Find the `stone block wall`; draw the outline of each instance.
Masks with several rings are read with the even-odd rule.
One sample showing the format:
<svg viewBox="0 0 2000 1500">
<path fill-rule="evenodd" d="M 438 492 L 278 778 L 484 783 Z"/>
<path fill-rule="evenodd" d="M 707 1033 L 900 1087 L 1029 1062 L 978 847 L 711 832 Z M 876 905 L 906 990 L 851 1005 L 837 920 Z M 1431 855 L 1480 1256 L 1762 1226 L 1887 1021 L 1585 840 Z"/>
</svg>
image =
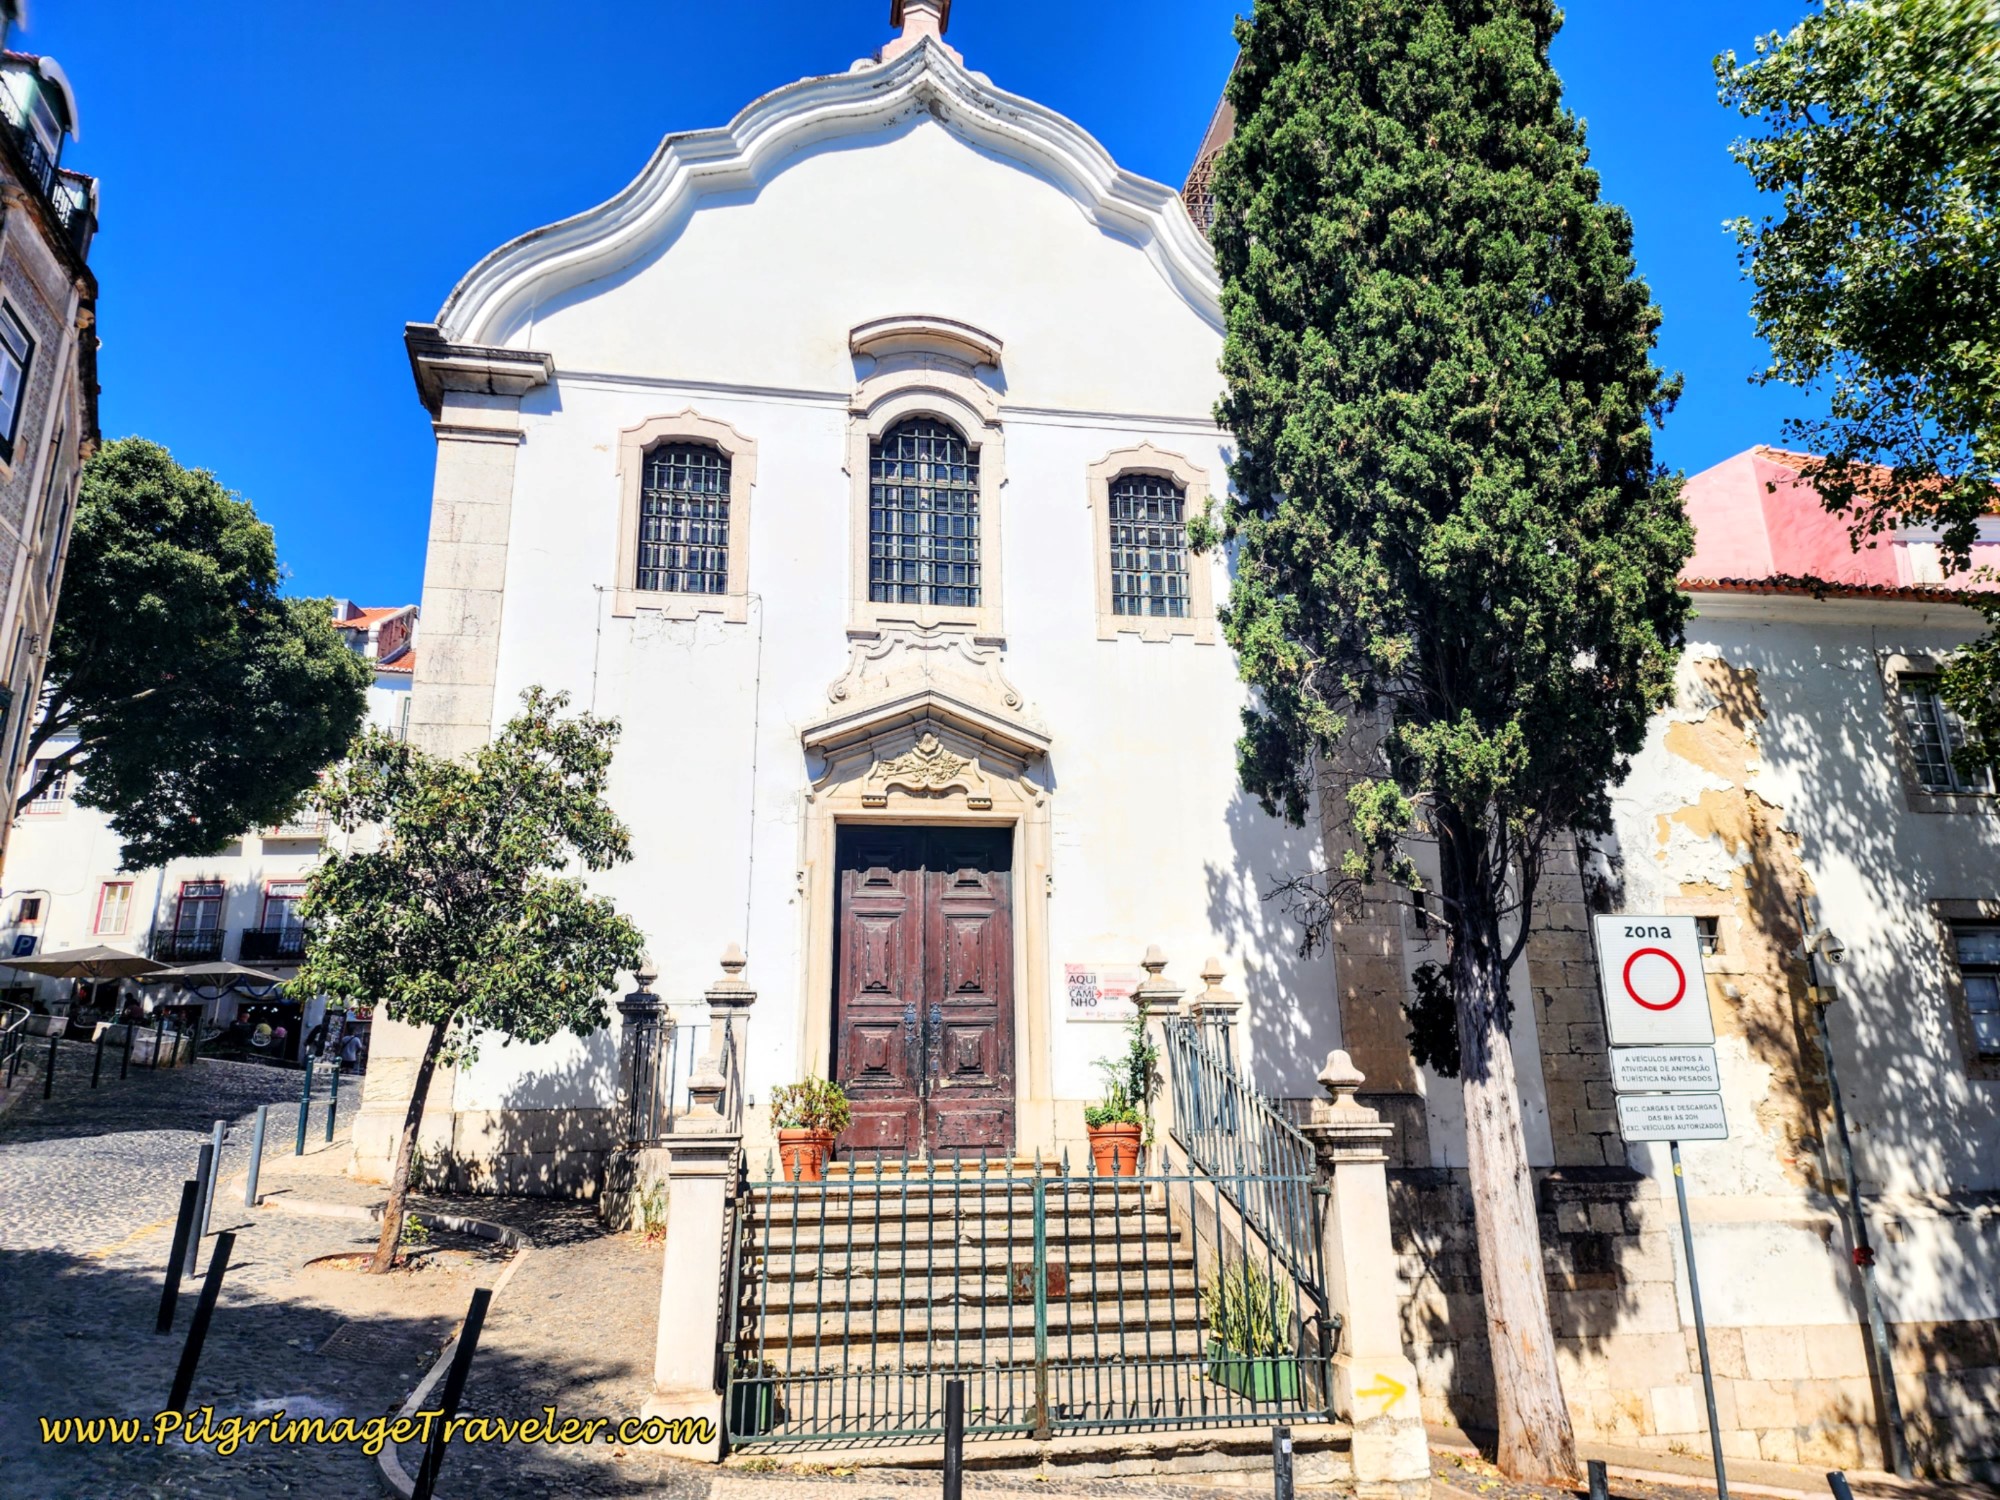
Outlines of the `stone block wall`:
<svg viewBox="0 0 2000 1500">
<path fill-rule="evenodd" d="M 1676 1288 L 1677 1211 L 1650 1180 L 1625 1168 L 1576 1167 L 1536 1173 L 1541 1233 L 1562 1378 L 1578 1438 L 1664 1452 L 1706 1453 L 1708 1442 L 1695 1331 L 1682 1315 Z M 1724 1456 L 1836 1467 L 1880 1467 L 1882 1460 L 1865 1338 L 1857 1323 L 1709 1329 Z M 1495 1415 L 1470 1192 L 1464 1171 L 1404 1168 L 1390 1172 L 1392 1222 L 1404 1295 L 1404 1346 L 1418 1369 L 1427 1421 L 1490 1431 Z M 1899 1381 L 1919 1458 L 1935 1472 L 1973 1478 L 1989 1471 L 1996 1434 L 1994 1395 L 2000 1388 L 2000 1341 L 1987 1325 L 1899 1326 Z"/>
</svg>

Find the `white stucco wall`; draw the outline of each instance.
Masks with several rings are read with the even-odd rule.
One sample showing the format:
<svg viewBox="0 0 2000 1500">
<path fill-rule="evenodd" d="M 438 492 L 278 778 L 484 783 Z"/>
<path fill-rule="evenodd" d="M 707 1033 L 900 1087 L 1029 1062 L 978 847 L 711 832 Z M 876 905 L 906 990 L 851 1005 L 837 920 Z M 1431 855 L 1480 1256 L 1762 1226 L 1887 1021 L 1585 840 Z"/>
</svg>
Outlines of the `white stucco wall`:
<svg viewBox="0 0 2000 1500">
<path fill-rule="evenodd" d="M 756 1096 L 826 1059 L 800 1056 L 806 1008 L 831 1006 L 831 995 L 807 993 L 801 819 L 810 774 L 799 731 L 829 711 L 827 689 L 847 667 L 851 482 L 847 471 L 849 399 L 873 362 L 848 350 L 850 328 L 895 313 L 925 313 L 972 323 L 1005 343 L 994 389 L 1006 446 L 1001 555 L 986 558 L 985 587 L 1004 604 L 1004 671 L 1053 738 L 1048 992 L 1059 996 L 1063 963 L 1134 964 L 1149 943 L 1169 955 L 1169 977 L 1194 990 L 1201 959 L 1216 953 L 1250 1003 L 1249 1050 L 1268 1087 L 1301 1095 L 1339 1033 L 1329 964 L 1298 959 L 1293 925 L 1260 895 L 1274 877 L 1312 864 L 1312 838 L 1266 817 L 1237 790 L 1233 749 L 1243 691 L 1222 645 L 1098 639 L 1088 465 L 1142 441 L 1187 457 L 1221 490 L 1229 453 L 1212 417 L 1220 336 L 1135 244 L 1092 224 L 1069 192 L 926 116 L 792 158 L 756 193 L 711 199 L 626 269 L 539 305 L 520 342 L 555 359 L 553 383 L 523 399 L 498 660 L 497 716 L 531 683 L 560 688 L 625 726 L 610 797 L 632 828 L 635 861 L 603 882 L 648 934 L 663 996 L 691 1000 L 714 978 L 721 949 L 741 941 L 758 991 L 748 1083 Z M 620 429 L 691 407 L 756 441 L 747 624 L 614 614 Z M 457 1084 L 460 1109 L 549 1102 L 549 1078 L 580 1075 L 583 1058 L 492 1048 Z M 1055 1096 L 1082 1099 L 1100 1088 L 1089 1061 L 1118 1042 L 1111 1029 L 1056 1018 L 1050 1047 Z M 1228 587 L 1221 560 L 1200 560 L 1220 601 Z"/>
<path fill-rule="evenodd" d="M 1615 803 L 1626 911 L 1722 911 L 1725 951 L 1708 968 L 1732 1139 L 1683 1146 L 1711 1321 L 1724 1325 L 1843 1323 L 1854 1317 L 1846 1241 L 1829 1199 L 1806 1181 L 1816 1143 L 1789 1144 L 1785 1126 L 1801 1114 L 1790 1067 L 1797 1036 L 1780 1024 L 1785 1008 L 1763 992 L 1790 959 L 1760 950 L 1747 966 L 1731 941 L 1748 948 L 1808 883 L 1816 916 L 1846 943 L 1846 961 L 1832 976 L 1840 997 L 1829 1013 L 1835 1058 L 1880 1259 L 1878 1277 L 1894 1320 L 2000 1316 L 2000 1222 L 1985 1196 L 2000 1186 L 2000 1082 L 1971 1076 L 1948 1005 L 1944 950 L 1929 902 L 2000 896 L 2000 819 L 1992 802 L 1947 812 L 1913 812 L 1896 756 L 1898 728 L 1881 665 L 1887 655 L 1942 655 L 1977 628 L 1972 612 L 1898 601 L 1700 595 L 1675 707 L 1658 717 Z M 1739 766 L 1717 748 L 1734 742 L 1720 726 L 1738 713 L 1712 691 L 1720 665 L 1740 698 L 1755 673 L 1752 741 Z M 1770 840 L 1745 846 L 1728 835 L 1732 807 L 1741 802 L 1769 819 Z M 1632 1146 L 1631 1161 L 1673 1195 L 1664 1146 Z M 1700 899 L 1701 888 L 1734 887 L 1743 901 Z M 1823 1160 L 1838 1163 L 1830 1137 Z"/>
</svg>

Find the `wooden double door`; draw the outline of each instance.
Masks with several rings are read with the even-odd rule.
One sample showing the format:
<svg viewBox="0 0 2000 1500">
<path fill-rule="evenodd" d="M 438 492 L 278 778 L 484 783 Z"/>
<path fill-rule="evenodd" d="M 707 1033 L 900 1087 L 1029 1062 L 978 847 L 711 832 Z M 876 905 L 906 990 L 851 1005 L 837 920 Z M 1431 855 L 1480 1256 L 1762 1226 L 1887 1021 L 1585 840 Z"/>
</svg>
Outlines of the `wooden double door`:
<svg viewBox="0 0 2000 1500">
<path fill-rule="evenodd" d="M 851 1099 L 852 1123 L 837 1144 L 841 1155 L 1007 1155 L 1015 1141 L 1015 1061 L 1010 829 L 882 826 L 841 828 L 837 836 L 836 966 L 834 988 L 834 1076 Z"/>
</svg>

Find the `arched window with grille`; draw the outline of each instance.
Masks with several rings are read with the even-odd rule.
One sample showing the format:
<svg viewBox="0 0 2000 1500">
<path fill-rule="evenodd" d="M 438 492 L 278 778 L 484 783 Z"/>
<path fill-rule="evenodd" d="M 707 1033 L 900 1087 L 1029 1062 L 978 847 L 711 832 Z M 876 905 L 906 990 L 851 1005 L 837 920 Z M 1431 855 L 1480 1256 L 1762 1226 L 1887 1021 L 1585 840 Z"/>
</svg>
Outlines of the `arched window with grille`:
<svg viewBox="0 0 2000 1500">
<path fill-rule="evenodd" d="M 979 455 L 956 428 L 934 417 L 915 417 L 897 423 L 870 444 L 868 597 L 870 602 L 972 608 L 982 605 Z"/>
<path fill-rule="evenodd" d="M 1108 511 L 1112 614 L 1186 619 L 1192 613 L 1186 518 L 1185 488 L 1162 474 L 1128 473 L 1111 480 Z"/>
<path fill-rule="evenodd" d="M 729 591 L 731 461 L 728 455 L 708 444 L 665 443 L 651 449 L 645 456 L 639 508 L 635 588 L 643 592 L 720 595 Z"/>
</svg>

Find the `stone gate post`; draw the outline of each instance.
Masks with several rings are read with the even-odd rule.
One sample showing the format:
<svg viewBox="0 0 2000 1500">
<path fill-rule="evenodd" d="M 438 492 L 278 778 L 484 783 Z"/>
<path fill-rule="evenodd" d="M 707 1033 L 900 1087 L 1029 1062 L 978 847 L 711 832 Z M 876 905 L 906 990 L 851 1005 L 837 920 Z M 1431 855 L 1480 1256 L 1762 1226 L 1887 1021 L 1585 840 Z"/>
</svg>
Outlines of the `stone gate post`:
<svg viewBox="0 0 2000 1500">
<path fill-rule="evenodd" d="M 1351 1424 L 1353 1471 L 1359 1500 L 1415 1500 L 1428 1494 L 1430 1467 L 1415 1368 L 1402 1350 L 1397 1268 L 1391 1236 L 1386 1179 L 1387 1144 L 1394 1128 L 1354 1098 L 1364 1079 L 1344 1051 L 1335 1050 L 1317 1077 L 1329 1096 L 1313 1103 L 1311 1121 L 1302 1127 L 1314 1146 L 1320 1180 L 1328 1195 L 1320 1240 L 1331 1309 L 1343 1319 L 1333 1373 L 1335 1410 Z"/>
<path fill-rule="evenodd" d="M 667 1441 L 664 1451 L 692 1459 L 719 1461 L 723 1452 L 725 1370 L 721 1367 L 721 1347 L 727 1333 L 723 1303 L 727 1287 L 730 1220 L 740 1149 L 742 1059 L 755 992 L 740 976 L 746 960 L 733 944 L 723 960 L 725 975 L 708 993 L 711 1017 L 709 1050 L 689 1082 L 691 1109 L 676 1122 L 668 1147 L 668 1212 L 652 1396 L 643 1404 L 642 1415 L 674 1421 L 706 1419 L 712 1426 L 712 1440 Z"/>
<path fill-rule="evenodd" d="M 1154 1141 L 1165 1142 L 1170 1135 L 1175 1122 L 1175 1107 L 1167 1054 L 1167 1027 L 1179 1015 L 1184 989 L 1163 976 L 1167 961 L 1157 944 L 1148 947 L 1140 963 L 1148 976 L 1134 991 L 1133 1000 L 1149 1039 L 1159 1053 L 1154 1068 L 1156 1094 L 1146 1107 L 1154 1126 Z"/>
</svg>

